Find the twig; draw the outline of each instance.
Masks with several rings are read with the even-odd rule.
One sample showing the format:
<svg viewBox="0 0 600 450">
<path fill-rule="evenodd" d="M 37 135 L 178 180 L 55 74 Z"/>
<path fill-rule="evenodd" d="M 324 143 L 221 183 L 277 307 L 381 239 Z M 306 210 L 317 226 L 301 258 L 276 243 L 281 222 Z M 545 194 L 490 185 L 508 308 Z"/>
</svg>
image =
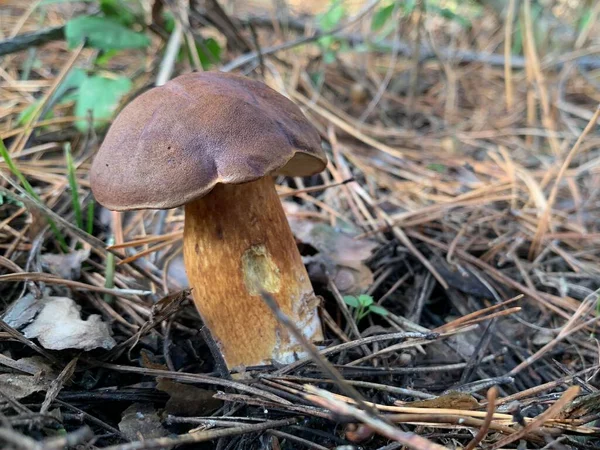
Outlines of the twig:
<svg viewBox="0 0 600 450">
<path fill-rule="evenodd" d="M 87 426 L 84 426 L 74 431 L 70 432 L 63 436 L 48 439 L 44 441 L 39 447 L 40 450 L 61 450 L 66 448 L 70 448 L 78 446 L 90 440 L 94 437 L 94 433 L 91 428 Z"/>
<path fill-rule="evenodd" d="M 465 448 L 465 450 L 474 450 L 480 442 L 481 443 L 486 436 L 488 432 L 490 425 L 492 421 L 495 410 L 495 401 L 497 397 L 497 389 L 494 387 L 488 390 L 487 397 L 488 404 L 487 407 L 487 414 L 484 420 L 484 423 L 476 435 L 469 443 Z"/>
<path fill-rule="evenodd" d="M 391 80 L 395 74 L 400 38 L 400 20 L 397 13 L 400 7 L 400 2 L 395 2 L 392 14 L 392 16 L 395 21 L 395 26 L 393 44 L 391 56 L 384 79 L 380 84 L 374 96 L 358 119 L 359 122 L 364 122 L 370 115 L 382 98 Z"/>
<path fill-rule="evenodd" d="M 548 200 L 546 207 L 542 216 L 539 220 L 536 232 L 530 248 L 529 256 L 532 258 L 538 255 L 542 242 L 543 235 L 547 230 L 548 225 L 551 220 L 551 212 L 557 197 L 560 184 L 573 159 L 577 153 L 583 141 L 592 129 L 597 125 L 596 123 L 600 115 L 600 106 L 598 106 L 594 114 L 566 157 L 556 177 L 551 191 Z"/>
<path fill-rule="evenodd" d="M 51 41 L 63 39 L 64 37 L 64 26 L 57 26 L 59 27 L 46 28 L 38 30 L 34 32 L 20 34 L 0 42 L 0 56 L 2 56 L 13 53 L 30 48 L 43 45 Z"/>
<path fill-rule="evenodd" d="M 362 410 L 358 409 L 347 403 L 336 399 L 330 392 L 306 384 L 305 388 L 310 394 L 305 395 L 306 398 L 316 404 L 328 409 L 337 414 L 345 416 L 350 416 L 366 424 L 379 434 L 402 443 L 411 449 L 420 450 L 447 450 L 447 448 L 432 442 L 414 433 L 404 432 L 399 429 L 376 417 L 372 417 Z"/>
<path fill-rule="evenodd" d="M 48 217 L 61 227 L 68 233 L 78 239 L 90 245 L 101 252 L 109 252 L 120 258 L 121 254 L 116 250 L 106 249 L 104 242 L 94 236 L 87 233 L 65 219 L 41 202 L 36 201 L 31 195 L 14 182 L 0 170 L 0 175 L 7 183 L 11 185 L 18 195 L 3 186 L 0 186 L 0 192 L 8 197 L 25 204 L 28 209 L 37 211 Z M 135 270 L 150 280 L 160 285 L 161 280 L 135 261 L 129 264 Z"/>
<path fill-rule="evenodd" d="M 511 443 L 520 439 L 524 436 L 539 428 L 541 426 L 548 420 L 554 418 L 559 413 L 562 408 L 576 397 L 580 390 L 579 386 L 571 386 L 563 395 L 562 397 L 551 406 L 543 413 L 538 416 L 525 427 L 515 433 L 505 437 L 494 444 L 491 448 L 491 450 L 496 450 L 504 447 Z"/>
<path fill-rule="evenodd" d="M 165 448 L 179 445 L 209 441 L 224 437 L 236 436 L 242 434 L 266 431 L 272 428 L 284 427 L 295 424 L 300 420 L 296 418 L 287 419 L 274 421 L 216 430 L 208 430 L 195 432 L 182 435 L 172 438 L 168 437 L 152 439 L 107 447 L 103 450 L 143 450 Z"/>
<path fill-rule="evenodd" d="M 9 333 L 11 337 L 33 349 L 33 350 L 46 358 L 54 364 L 58 364 L 58 360 L 50 353 L 40 347 L 27 338 L 22 334 L 4 322 L 4 320 L 0 319 L 0 328 Z"/>
<path fill-rule="evenodd" d="M 67 364 L 58 376 L 52 382 L 47 392 L 43 403 L 40 409 L 40 414 L 46 414 L 48 411 L 54 399 L 57 397 L 65 382 L 67 382 L 73 374 L 75 370 L 78 361 L 78 357 L 75 357 Z"/>
<path fill-rule="evenodd" d="M 165 54 L 161 63 L 159 71 L 157 75 L 155 85 L 160 86 L 164 85 L 171 77 L 177 55 L 181 45 L 183 34 L 182 24 L 180 20 L 175 20 L 175 26 L 170 36 L 166 47 Z"/>
<path fill-rule="evenodd" d="M 0 275 L 0 282 L 40 281 L 49 284 L 63 285 L 74 289 L 78 289 L 109 294 L 121 297 L 129 298 L 137 296 L 142 296 L 151 295 L 153 291 L 144 291 L 140 290 L 108 288 L 86 284 L 81 282 L 71 280 L 63 279 L 57 276 L 51 274 L 36 272 L 22 272 L 19 273 Z"/>
<path fill-rule="evenodd" d="M 276 430 L 269 430 L 268 433 L 295 443 L 310 449 L 317 450 L 328 450 L 328 447 L 325 447 L 312 442 L 294 435 Z"/>
<path fill-rule="evenodd" d="M 506 106 L 508 111 L 512 111 L 514 100 L 512 77 L 512 60 L 511 56 L 512 50 L 512 37 L 513 25 L 515 14 L 515 6 L 516 0 L 509 0 L 509 4 L 505 21 L 504 59 L 505 92 L 506 98 Z"/>
<path fill-rule="evenodd" d="M 362 345 L 389 340 L 400 340 L 409 339 L 422 340 L 420 339 L 434 340 L 438 338 L 439 334 L 434 332 L 430 333 L 410 332 L 399 332 L 367 337 L 336 345 L 325 349 L 319 353 L 324 356 L 339 352 L 345 351 Z M 277 375 L 283 375 L 291 372 L 309 363 L 312 359 L 308 357 L 285 366 L 285 367 L 274 373 Z"/>
<path fill-rule="evenodd" d="M 415 27 L 415 31 L 414 50 L 411 59 L 412 69 L 410 73 L 410 77 L 408 91 L 408 102 L 407 107 L 409 115 L 413 115 L 416 98 L 416 93 L 418 85 L 421 62 L 420 54 L 422 46 L 421 43 L 421 30 L 423 18 L 425 14 L 425 0 L 417 0 L 416 6 L 414 9 L 413 14 L 417 15 Z"/>
<path fill-rule="evenodd" d="M 225 65 L 221 67 L 220 71 L 228 72 L 236 69 L 260 57 L 262 57 L 284 50 L 308 43 L 316 41 L 325 36 L 334 35 L 351 25 L 357 22 L 379 3 L 379 0 L 371 0 L 354 16 L 339 26 L 327 32 L 318 31 L 311 36 L 302 38 L 271 47 L 263 48 L 261 52 L 254 51 L 244 54 Z"/>
<path fill-rule="evenodd" d="M 89 362 L 103 368 L 117 371 L 141 374 L 147 376 L 152 376 L 172 379 L 183 382 L 194 383 L 199 383 L 224 387 L 236 390 L 264 398 L 281 405 L 290 406 L 291 402 L 273 394 L 243 383 L 201 374 L 188 373 L 182 372 L 174 372 L 163 370 L 137 367 L 97 362 L 90 360 Z"/>
<path fill-rule="evenodd" d="M 367 404 L 360 393 L 352 386 L 346 383 L 339 371 L 332 366 L 316 349 L 313 344 L 306 339 L 303 334 L 289 318 L 281 310 L 272 296 L 266 292 L 262 292 L 261 296 L 266 305 L 269 307 L 279 322 L 281 322 L 293 336 L 304 348 L 310 355 L 313 360 L 323 371 L 326 375 L 335 380 L 338 387 L 354 400 L 355 400 L 360 407 L 369 414 L 376 417 L 378 414 L 376 410 Z"/>
</svg>

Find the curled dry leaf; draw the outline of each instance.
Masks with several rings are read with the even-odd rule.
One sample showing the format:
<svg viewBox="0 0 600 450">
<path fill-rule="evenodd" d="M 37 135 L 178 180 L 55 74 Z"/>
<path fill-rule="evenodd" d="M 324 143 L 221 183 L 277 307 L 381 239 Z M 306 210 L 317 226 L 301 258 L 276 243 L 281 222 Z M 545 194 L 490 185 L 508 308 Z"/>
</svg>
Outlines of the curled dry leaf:
<svg viewBox="0 0 600 450">
<path fill-rule="evenodd" d="M 488 287 L 474 274 L 472 269 L 463 265 L 460 266 L 448 264 L 445 259 L 437 258 L 431 263 L 448 284 L 452 288 L 456 289 L 464 293 L 481 298 L 494 298 Z"/>
<path fill-rule="evenodd" d="M 50 366 L 44 362 L 43 358 L 35 357 L 23 358 L 15 361 L 17 367 L 20 366 L 26 367 L 28 371 L 35 370 L 35 374 L 32 375 L 8 373 L 0 374 L 0 392 L 17 400 L 24 398 L 36 392 L 45 391 L 49 388 L 56 374 Z"/>
<path fill-rule="evenodd" d="M 425 408 L 457 409 L 460 410 L 474 410 L 479 407 L 479 403 L 472 395 L 465 393 L 453 391 L 432 399 L 421 400 L 410 402 L 399 402 L 395 404 L 408 407 Z"/>
<path fill-rule="evenodd" d="M 532 344 L 539 347 L 546 345 L 551 342 L 555 338 L 557 334 L 555 331 L 548 329 L 544 329 L 536 332 L 533 336 L 532 340 Z"/>
<path fill-rule="evenodd" d="M 51 273 L 64 279 L 77 280 L 80 276 L 82 263 L 88 259 L 90 255 L 90 248 L 86 249 L 74 251 L 67 254 L 45 254 L 41 256 L 42 267 Z"/>
<path fill-rule="evenodd" d="M 118 425 L 120 431 L 131 441 L 136 441 L 163 437 L 167 435 L 167 431 L 163 427 L 160 419 L 152 404 L 142 403 L 134 403 L 123 412 L 121 420 Z"/>
<path fill-rule="evenodd" d="M 157 377 L 157 383 L 156 388 L 168 394 L 170 397 L 165 406 L 165 413 L 169 415 L 186 416 L 202 416 L 209 415 L 222 405 L 222 401 L 214 398 L 216 391 L 201 388 L 188 384 L 180 383 L 164 377 Z M 161 370 L 169 370 L 167 366 L 153 361 L 151 354 L 146 351 L 141 351 L 141 358 L 142 365 L 147 368 Z"/>
<path fill-rule="evenodd" d="M 85 321 L 81 318 L 79 306 L 70 298 L 45 296 L 38 300 L 27 294 L 12 305 L 4 316 L 4 320 L 12 327 L 18 329 L 28 324 L 22 332 L 28 338 L 36 338 L 44 348 L 54 350 L 61 350 L 69 348 L 87 350 L 98 348 L 111 349 L 117 344 L 110 334 L 109 326 L 103 322 L 99 315 L 90 315 Z"/>
<path fill-rule="evenodd" d="M 600 392 L 594 392 L 592 393 L 583 395 L 573 400 L 566 405 L 558 416 L 561 419 L 579 419 L 584 417 L 593 418 L 600 414 Z"/>
<path fill-rule="evenodd" d="M 7 324 L 13 328 L 18 329 L 31 322 L 40 310 L 43 304 L 40 300 L 36 299 L 33 294 L 30 293 L 22 297 L 10 305 L 2 318 Z"/>
<path fill-rule="evenodd" d="M 188 384 L 179 383 L 166 378 L 158 378 L 157 385 L 157 389 L 167 393 L 170 397 L 165 406 L 165 412 L 170 415 L 183 416 L 203 416 L 210 415 L 222 405 L 222 401 L 214 398 L 215 391 L 207 390 Z"/>
<path fill-rule="evenodd" d="M 284 207 L 287 213 L 290 226 L 297 240 L 314 248 L 319 253 L 304 258 L 311 278 L 320 281 L 326 281 L 325 271 L 329 274 L 342 294 L 354 294 L 359 293 L 368 287 L 373 281 L 372 271 L 364 264 L 378 244 L 372 240 L 364 239 L 355 239 L 351 232 L 334 228 L 324 223 L 293 215 L 298 209 L 298 205 L 290 202 L 284 202 Z"/>
</svg>

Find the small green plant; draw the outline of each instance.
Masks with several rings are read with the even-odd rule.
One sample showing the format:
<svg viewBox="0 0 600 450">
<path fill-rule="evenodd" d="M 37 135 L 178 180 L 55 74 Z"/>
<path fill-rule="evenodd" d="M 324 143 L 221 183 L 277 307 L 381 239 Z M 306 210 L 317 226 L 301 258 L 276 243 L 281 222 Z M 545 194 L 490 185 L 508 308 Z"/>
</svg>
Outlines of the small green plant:
<svg viewBox="0 0 600 450">
<path fill-rule="evenodd" d="M 71 152 L 71 147 L 69 143 L 66 143 L 64 147 L 64 151 L 67 168 L 69 185 L 71 192 L 72 203 L 75 216 L 75 220 L 78 227 L 83 230 L 84 229 L 82 212 L 81 207 L 79 200 L 78 185 L 76 177 L 76 171 L 74 163 Z"/>
<path fill-rule="evenodd" d="M 88 204 L 87 211 L 87 213 L 86 232 L 91 235 L 93 233 L 94 217 L 95 207 L 95 203 L 93 199 L 91 199 Z"/>
<path fill-rule="evenodd" d="M 379 7 L 375 11 L 372 17 L 371 26 L 372 31 L 382 32 L 386 35 L 393 31 L 394 26 L 390 22 L 396 8 L 402 17 L 408 16 L 415 11 L 417 4 L 416 0 L 408 0 L 404 1 L 394 0 L 388 0 L 380 3 Z M 449 4 L 443 7 L 441 6 L 441 2 L 434 0 L 425 1 L 425 8 L 428 13 L 439 16 L 458 23 L 464 28 L 470 28 L 472 24 L 469 18 L 459 12 L 458 7 L 458 1 L 456 5 Z"/>
<path fill-rule="evenodd" d="M 75 68 L 70 71 L 51 96 L 48 101 L 47 105 L 63 104 L 77 99 L 78 90 L 84 80 L 87 76 L 84 70 L 79 68 Z M 39 105 L 39 101 L 34 103 L 33 103 L 22 111 L 18 119 L 18 125 L 25 125 L 33 120 L 33 115 L 36 111 Z M 53 113 L 50 108 L 46 113 L 43 118 L 48 119 L 52 117 Z"/>
<path fill-rule="evenodd" d="M 147 48 L 152 43 L 146 31 L 141 4 L 136 6 L 136 2 L 129 2 L 122 0 L 97 0 L 100 11 L 98 15 L 83 15 L 72 18 L 66 23 L 64 33 L 67 44 L 72 49 L 83 43 L 87 46 L 98 50 L 94 62 L 96 67 L 107 67 L 111 58 L 123 50 Z M 76 76 L 66 83 L 66 88 L 75 88 L 72 98 L 75 102 L 74 114 L 81 119 L 74 124 L 80 131 L 85 132 L 91 127 L 98 128 L 106 126 L 107 120 L 111 118 L 123 96 L 131 90 L 132 82 L 127 76 L 120 76 L 107 72 L 102 74 L 93 72 L 93 67 L 89 74 L 79 68 L 73 71 Z"/>
<path fill-rule="evenodd" d="M 132 83 L 129 78 L 122 76 L 116 76 L 108 73 L 105 75 L 98 74 L 84 79 L 79 89 L 79 94 L 76 101 L 74 111 L 76 116 L 80 118 L 75 124 L 79 130 L 83 132 L 87 130 L 90 123 L 89 117 L 90 113 L 93 121 L 93 126 L 97 127 L 105 123 L 105 120 L 110 119 L 113 115 L 121 99 L 132 88 Z"/>
<path fill-rule="evenodd" d="M 114 50 L 121 50 L 135 48 L 145 48 L 150 44 L 150 40 L 147 35 L 131 30 L 121 23 L 109 17 L 95 16 L 79 16 L 67 22 L 65 29 L 65 37 L 70 48 L 76 48 L 82 41 L 86 40 L 86 44 L 94 48 L 105 51 Z"/>
<path fill-rule="evenodd" d="M 326 12 L 317 16 L 317 21 L 321 31 L 326 33 L 331 31 L 338 27 L 341 21 L 344 17 L 346 13 L 343 2 L 340 0 L 332 0 L 330 6 Z M 327 64 L 331 64 L 335 61 L 337 52 L 346 48 L 347 48 L 347 43 L 332 35 L 327 35 L 320 38 L 318 42 L 322 49 L 324 62 Z"/>
<path fill-rule="evenodd" d="M 388 315 L 388 311 L 384 308 L 380 306 L 374 304 L 373 296 L 363 294 L 358 296 L 344 296 L 344 302 L 348 305 L 354 308 L 354 312 L 356 321 L 359 322 L 370 313 L 376 314 L 382 316 Z"/>
</svg>

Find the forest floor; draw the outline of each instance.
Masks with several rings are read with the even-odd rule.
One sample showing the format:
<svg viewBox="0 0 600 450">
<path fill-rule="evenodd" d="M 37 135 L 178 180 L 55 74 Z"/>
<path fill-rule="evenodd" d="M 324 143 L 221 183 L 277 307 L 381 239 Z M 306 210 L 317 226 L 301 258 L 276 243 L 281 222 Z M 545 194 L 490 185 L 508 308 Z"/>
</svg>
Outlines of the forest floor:
<svg viewBox="0 0 600 450">
<path fill-rule="evenodd" d="M 436 449 L 597 448 L 600 443 L 600 345 L 598 341 L 600 267 L 600 2 L 555 2 L 552 8 L 529 1 L 483 2 L 228 2 L 169 2 L 97 1 L 79 2 L 3 0 L 0 12 L 0 176 L 0 447 L 10 449 L 110 448 L 125 450 L 175 447 L 231 449 Z M 182 257 L 183 210 L 111 212 L 96 203 L 90 189 L 89 168 L 109 124 L 119 110 L 141 92 L 182 73 L 203 69 L 232 71 L 260 79 L 298 104 L 320 133 L 330 162 L 323 173 L 307 178 L 280 178 L 277 187 L 319 300 L 325 340 L 319 343 L 320 356 L 231 374 L 220 371 L 205 341 L 202 323 L 190 297 Z"/>
</svg>

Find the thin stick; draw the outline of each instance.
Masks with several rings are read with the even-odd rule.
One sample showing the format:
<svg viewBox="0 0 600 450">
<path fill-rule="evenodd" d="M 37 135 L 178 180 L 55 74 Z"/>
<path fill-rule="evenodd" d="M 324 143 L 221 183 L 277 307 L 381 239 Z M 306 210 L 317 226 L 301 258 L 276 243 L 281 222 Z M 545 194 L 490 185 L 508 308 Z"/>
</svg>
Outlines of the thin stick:
<svg viewBox="0 0 600 450">
<path fill-rule="evenodd" d="M 22 151 L 33 131 L 43 109 L 46 105 L 63 80 L 65 79 L 84 47 L 84 43 L 81 43 L 73 52 L 71 56 L 54 81 L 52 86 L 35 108 L 30 119 L 24 126 L 20 135 L 16 138 L 11 146 L 9 153 L 17 155 Z"/>
<path fill-rule="evenodd" d="M 509 0 L 505 26 L 504 55 L 505 60 L 504 63 L 505 87 L 506 97 L 506 106 L 508 111 L 512 110 L 514 102 L 513 94 L 512 71 L 512 62 L 511 55 L 512 39 L 513 25 L 515 13 L 515 0 Z"/>
<path fill-rule="evenodd" d="M 557 401 L 544 412 L 538 416 L 526 426 L 517 432 L 498 441 L 491 447 L 491 450 L 496 450 L 504 447 L 511 443 L 516 441 L 540 427 L 548 420 L 553 418 L 560 412 L 562 408 L 576 397 L 580 390 L 580 386 L 571 386 L 561 397 L 558 401 Z"/>
<path fill-rule="evenodd" d="M 165 50 L 165 55 L 161 63 L 158 75 L 157 76 L 155 84 L 157 86 L 161 86 L 167 82 L 171 77 L 177 55 L 181 45 L 183 33 L 181 22 L 178 19 L 175 23 L 175 28 L 171 34 Z"/>
<path fill-rule="evenodd" d="M 360 393 L 352 386 L 345 382 L 340 372 L 331 365 L 305 337 L 301 331 L 296 326 L 281 310 L 272 296 L 266 292 L 262 292 L 261 295 L 265 303 L 271 310 L 279 322 L 281 322 L 293 336 L 302 345 L 312 358 L 329 377 L 336 381 L 337 386 L 350 397 L 365 411 L 371 416 L 376 417 L 378 416 L 377 410 L 367 404 Z"/>
<path fill-rule="evenodd" d="M 575 143 L 565 159 L 555 179 L 554 184 L 550 193 L 546 207 L 543 214 L 538 223 L 538 226 L 530 249 L 529 256 L 532 259 L 537 256 L 540 250 L 544 234 L 547 230 L 548 225 L 551 219 L 551 214 L 552 208 L 556 200 L 560 184 L 563 178 L 573 159 L 577 153 L 583 141 L 590 131 L 595 127 L 600 116 L 600 106 L 598 106 L 593 116 Z"/>
<path fill-rule="evenodd" d="M 551 113 L 550 96 L 546 85 L 546 81 L 542 72 L 536 48 L 531 15 L 531 0 L 525 0 L 524 5 L 525 39 L 524 43 L 528 50 L 531 61 L 531 68 L 538 85 L 540 97 L 540 103 L 542 107 L 542 122 L 546 130 L 555 131 L 556 127 Z M 560 155 L 560 146 L 556 137 L 554 134 L 549 134 L 548 139 L 551 148 L 555 155 Z"/>
<path fill-rule="evenodd" d="M 349 183 L 355 181 L 353 177 L 339 182 L 332 183 L 300 189 L 295 190 L 291 190 L 284 192 L 279 192 L 278 194 L 280 198 L 284 198 L 301 194 L 306 193 L 310 193 L 322 191 L 327 189 L 333 187 L 341 186 Z M 278 186 L 279 189 L 283 186 Z"/>
<path fill-rule="evenodd" d="M 483 426 L 480 429 L 476 435 L 469 443 L 465 448 L 465 450 L 474 450 L 477 446 L 477 445 L 483 441 L 487 434 L 494 415 L 495 409 L 495 401 L 497 397 L 498 391 L 496 387 L 492 387 L 492 388 L 488 390 L 487 396 L 488 404 L 486 410 L 487 414 L 484 420 Z"/>
<path fill-rule="evenodd" d="M 107 246 L 107 250 L 114 250 L 118 249 L 131 247 L 135 247 L 152 243 L 159 241 L 181 239 L 183 236 L 183 231 L 179 231 L 179 230 L 171 233 L 154 236 L 149 236 L 138 239 L 125 242 L 118 244 Z"/>
<path fill-rule="evenodd" d="M 419 450 L 447 450 L 447 448 L 432 442 L 427 439 L 413 433 L 408 432 L 404 432 L 392 425 L 376 417 L 371 417 L 366 413 L 343 401 L 336 399 L 334 395 L 328 392 L 310 385 L 305 385 L 305 389 L 310 393 L 305 396 L 307 399 L 320 406 L 328 409 L 338 414 L 350 416 L 366 424 L 378 433 L 390 439 L 398 441 L 412 449 Z"/>
<path fill-rule="evenodd" d="M 265 431 L 272 428 L 283 427 L 295 424 L 300 420 L 296 418 L 287 419 L 262 423 L 215 430 L 208 430 L 185 434 L 172 438 L 168 437 L 152 439 L 107 447 L 103 450 L 141 450 L 166 448 L 170 448 L 178 445 L 208 441 L 223 437 L 233 436 L 248 433 Z"/>
</svg>

